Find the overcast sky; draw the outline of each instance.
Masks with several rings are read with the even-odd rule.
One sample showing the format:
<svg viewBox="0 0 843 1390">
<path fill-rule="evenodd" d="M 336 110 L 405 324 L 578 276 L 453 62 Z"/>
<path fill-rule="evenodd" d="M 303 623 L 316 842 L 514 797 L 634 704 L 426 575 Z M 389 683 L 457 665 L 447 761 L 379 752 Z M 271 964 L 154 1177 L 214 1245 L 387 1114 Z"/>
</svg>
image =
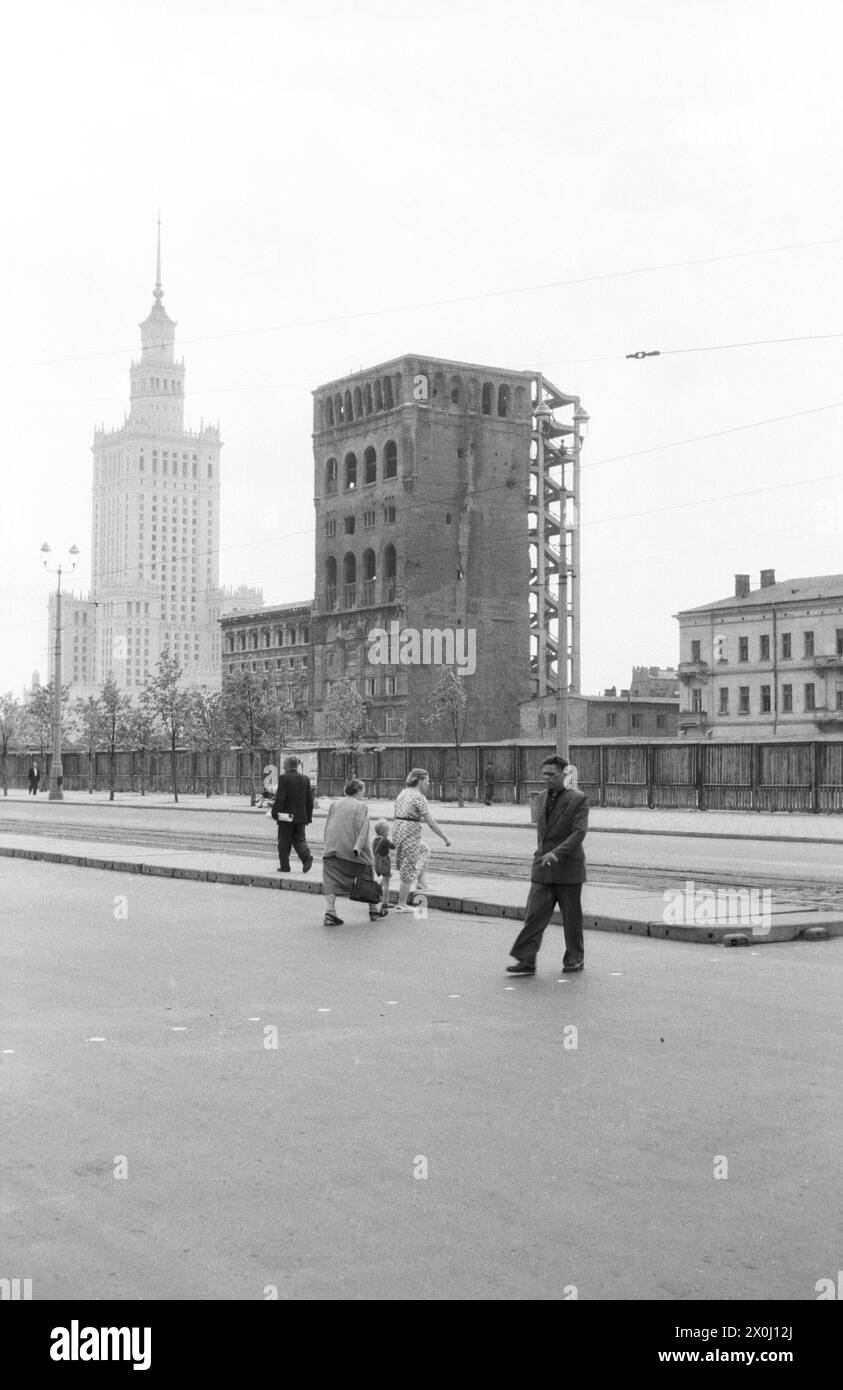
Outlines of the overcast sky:
<svg viewBox="0 0 843 1390">
<path fill-rule="evenodd" d="M 285 0 L 47 1 L 4 11 L 2 272 L 4 281 L 0 375 L 3 450 L 0 689 L 21 694 L 36 667 L 45 680 L 48 579 L 40 568 L 39 545 L 82 548 L 77 593 L 89 584 L 93 427 L 120 427 L 154 281 L 156 217 L 162 209 L 164 306 L 177 322 L 177 352 L 187 360 L 186 425 L 219 420 L 222 433 L 222 582 L 262 585 L 268 603 L 313 596 L 312 388 L 346 372 L 410 351 L 545 373 L 566 392 L 580 395 L 592 421 L 583 456 L 583 689 L 627 684 L 632 664 L 676 664 L 678 610 L 728 595 L 736 571 L 784 578 L 843 571 L 843 335 L 843 311 L 843 6 L 828 0 L 566 0 L 289 3 Z M 690 352 L 765 339 L 814 337 L 813 341 Z M 625 353 L 658 348 L 663 357 L 629 362 Z"/>
</svg>

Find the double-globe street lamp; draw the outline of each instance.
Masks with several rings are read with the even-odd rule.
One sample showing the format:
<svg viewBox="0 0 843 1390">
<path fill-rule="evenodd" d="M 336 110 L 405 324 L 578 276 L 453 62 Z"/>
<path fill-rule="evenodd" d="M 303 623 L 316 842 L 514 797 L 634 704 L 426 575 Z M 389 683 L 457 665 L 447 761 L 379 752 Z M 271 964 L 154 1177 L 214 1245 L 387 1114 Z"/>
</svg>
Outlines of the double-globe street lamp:
<svg viewBox="0 0 843 1390">
<path fill-rule="evenodd" d="M 62 670 L 61 578 L 63 571 L 61 563 L 54 569 L 49 566 L 51 547 L 45 542 L 41 548 L 42 563 L 46 571 L 57 575 L 56 607 L 55 618 L 55 650 L 53 680 L 54 689 L 52 757 L 50 773 L 49 800 L 63 799 L 63 773 L 61 761 Z M 74 545 L 69 549 L 70 571 L 75 570 L 79 553 L 79 548 Z"/>
</svg>

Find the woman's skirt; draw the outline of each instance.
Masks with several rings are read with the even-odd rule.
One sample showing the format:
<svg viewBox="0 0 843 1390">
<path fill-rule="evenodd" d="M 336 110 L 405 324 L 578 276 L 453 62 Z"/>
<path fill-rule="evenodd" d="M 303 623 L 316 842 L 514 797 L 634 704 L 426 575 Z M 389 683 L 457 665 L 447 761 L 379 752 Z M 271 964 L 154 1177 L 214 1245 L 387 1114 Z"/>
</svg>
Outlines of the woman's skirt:
<svg viewBox="0 0 843 1390">
<path fill-rule="evenodd" d="M 333 854 L 322 859 L 322 881 L 324 894 L 342 897 L 349 897 L 352 887 L 354 878 L 374 880 L 373 867 L 363 860 L 346 860 Z"/>
<path fill-rule="evenodd" d="M 421 823 L 406 821 L 395 821 L 391 837 L 396 846 L 396 863 L 402 883 L 412 887 L 423 874 L 431 853 L 429 846 L 422 840 Z"/>
</svg>

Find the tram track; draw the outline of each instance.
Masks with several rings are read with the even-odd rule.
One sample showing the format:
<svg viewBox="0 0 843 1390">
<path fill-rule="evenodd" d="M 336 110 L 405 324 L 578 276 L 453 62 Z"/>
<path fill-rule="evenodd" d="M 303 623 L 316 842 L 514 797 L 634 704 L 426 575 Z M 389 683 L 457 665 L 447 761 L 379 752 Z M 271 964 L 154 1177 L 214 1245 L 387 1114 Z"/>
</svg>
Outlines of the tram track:
<svg viewBox="0 0 843 1390">
<path fill-rule="evenodd" d="M 776 904 L 829 909 L 843 909 L 843 880 L 833 879 L 802 881 L 788 876 L 737 870 L 641 866 L 610 864 L 588 858 L 588 874 L 591 881 L 647 891 L 659 891 L 692 881 L 697 888 L 724 888 L 771 889 Z M 104 843 L 165 850 L 169 853 L 221 851 L 243 857 L 275 859 L 275 834 L 233 833 L 213 837 L 198 831 L 160 829 L 141 826 L 102 825 L 78 820 L 46 823 L 38 817 L 0 818 L 0 834 L 27 835 L 86 843 Z M 491 856 L 463 850 L 437 849 L 431 870 L 439 872 L 451 867 L 461 876 L 527 880 L 532 857 L 529 853 Z M 311 833 L 309 838 L 314 849 L 320 850 L 321 836 Z M 311 831 L 318 831 L 318 822 Z"/>
</svg>

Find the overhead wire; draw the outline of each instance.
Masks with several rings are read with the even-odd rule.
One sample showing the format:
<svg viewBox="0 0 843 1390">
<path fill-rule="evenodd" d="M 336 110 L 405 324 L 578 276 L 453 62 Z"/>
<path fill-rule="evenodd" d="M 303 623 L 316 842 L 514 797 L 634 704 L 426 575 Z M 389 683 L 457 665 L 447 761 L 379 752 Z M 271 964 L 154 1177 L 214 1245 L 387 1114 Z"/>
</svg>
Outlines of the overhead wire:
<svg viewBox="0 0 843 1390">
<path fill-rule="evenodd" d="M 228 340 L 266 333 L 275 333 L 435 308 L 439 308 L 561 288 L 568 288 L 677 269 L 682 269 L 839 244 L 843 243 L 843 237 L 831 237 L 809 241 L 653 264 L 528 285 L 376 308 L 260 326 L 214 334 L 180 339 L 181 346 Z M 25 369 L 99 359 L 134 351 L 134 345 L 124 346 L 89 353 L 71 354 L 19 363 L 0 363 L 0 371 Z"/>
</svg>

